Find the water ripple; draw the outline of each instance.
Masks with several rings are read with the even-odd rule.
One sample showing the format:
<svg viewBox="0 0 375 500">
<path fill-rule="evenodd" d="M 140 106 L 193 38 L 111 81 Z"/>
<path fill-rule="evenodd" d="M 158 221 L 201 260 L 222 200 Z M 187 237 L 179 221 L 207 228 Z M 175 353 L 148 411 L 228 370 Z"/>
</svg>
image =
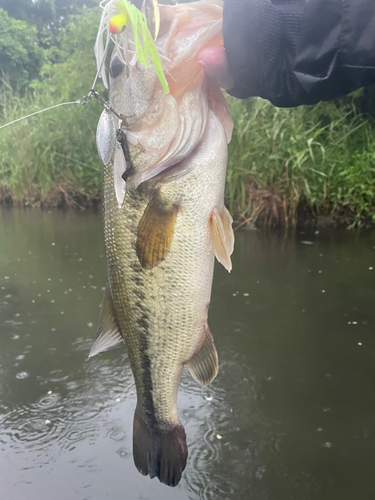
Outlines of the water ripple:
<svg viewBox="0 0 375 500">
<path fill-rule="evenodd" d="M 127 436 L 120 420 L 113 422 L 110 416 L 112 409 L 121 410 L 120 401 L 124 400 L 124 395 L 134 392 L 133 382 L 129 366 L 108 363 L 108 359 L 95 361 L 84 365 L 85 371 L 68 375 L 64 368 L 54 369 L 47 376 L 37 375 L 36 380 L 40 388 L 47 386 L 48 390 L 34 401 L 22 404 L 2 404 L 0 411 L 0 443 L 3 443 L 4 449 L 12 449 L 16 454 L 25 449 L 39 453 L 43 452 L 52 457 L 73 449 L 77 443 L 86 441 L 94 445 L 99 435 L 103 435 L 103 423 L 106 422 L 107 438 L 120 444 Z M 122 445 L 119 452 L 120 457 L 126 457 L 125 449 Z"/>
</svg>

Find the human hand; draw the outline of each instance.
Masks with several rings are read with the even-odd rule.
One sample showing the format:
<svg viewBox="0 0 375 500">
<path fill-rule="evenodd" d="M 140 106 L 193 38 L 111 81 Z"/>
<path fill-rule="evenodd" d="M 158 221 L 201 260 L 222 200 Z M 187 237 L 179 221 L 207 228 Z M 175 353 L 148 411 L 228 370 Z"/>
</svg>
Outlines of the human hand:
<svg viewBox="0 0 375 500">
<path fill-rule="evenodd" d="M 220 87 L 226 90 L 230 90 L 234 86 L 234 81 L 229 71 L 225 50 L 223 47 L 208 47 L 200 52 L 198 56 L 198 63 L 203 67 L 205 72 L 209 77 L 213 78 Z"/>
</svg>

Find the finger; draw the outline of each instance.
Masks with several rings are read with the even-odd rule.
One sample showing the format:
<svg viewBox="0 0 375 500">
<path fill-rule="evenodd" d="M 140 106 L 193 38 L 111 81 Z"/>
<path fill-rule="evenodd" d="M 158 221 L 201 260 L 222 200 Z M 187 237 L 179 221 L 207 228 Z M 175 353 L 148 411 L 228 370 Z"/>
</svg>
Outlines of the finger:
<svg viewBox="0 0 375 500">
<path fill-rule="evenodd" d="M 221 47 L 209 47 L 201 51 L 198 56 L 198 62 L 204 69 L 207 75 L 213 78 L 217 83 L 221 87 L 227 90 L 233 87 L 234 81 L 229 72 L 225 51 L 225 49 Z"/>
</svg>

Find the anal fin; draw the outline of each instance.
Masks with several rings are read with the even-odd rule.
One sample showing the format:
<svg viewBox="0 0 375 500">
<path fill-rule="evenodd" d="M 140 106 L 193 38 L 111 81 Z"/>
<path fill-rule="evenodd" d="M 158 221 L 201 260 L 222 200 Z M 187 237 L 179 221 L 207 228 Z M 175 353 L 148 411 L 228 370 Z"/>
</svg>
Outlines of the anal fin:
<svg viewBox="0 0 375 500">
<path fill-rule="evenodd" d="M 218 261 L 230 272 L 232 268 L 231 258 L 230 257 L 233 252 L 234 246 L 234 235 L 232 225 L 233 220 L 225 206 L 221 214 L 216 207 L 213 211 L 210 220 L 212 239 L 215 255 Z"/>
<path fill-rule="evenodd" d="M 99 324 L 95 340 L 90 350 L 89 357 L 90 358 L 98 354 L 117 347 L 123 344 L 124 341 L 117 325 L 113 311 L 113 306 L 109 286 L 107 285 L 101 308 L 100 315 Z"/>
<path fill-rule="evenodd" d="M 138 227 L 138 232 L 136 246 L 136 250 L 139 261 L 144 269 L 151 269 L 161 263 L 167 257 L 173 240 L 174 228 L 178 211 L 178 205 L 165 206 L 156 194 L 148 204 L 140 221 Z"/>
<path fill-rule="evenodd" d="M 213 337 L 207 325 L 206 324 L 204 331 L 204 336 L 203 341 L 198 351 L 193 356 L 187 364 L 190 373 L 197 382 L 202 386 L 209 384 L 216 376 L 218 371 L 218 357 L 214 342 Z"/>
</svg>

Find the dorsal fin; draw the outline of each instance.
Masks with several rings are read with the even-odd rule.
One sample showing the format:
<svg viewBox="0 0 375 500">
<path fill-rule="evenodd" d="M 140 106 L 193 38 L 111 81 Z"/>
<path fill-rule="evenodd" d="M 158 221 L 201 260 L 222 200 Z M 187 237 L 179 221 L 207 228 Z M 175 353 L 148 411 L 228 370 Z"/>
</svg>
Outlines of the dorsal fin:
<svg viewBox="0 0 375 500">
<path fill-rule="evenodd" d="M 150 200 L 138 225 L 138 233 L 136 245 L 136 250 L 139 261 L 144 269 L 151 269 L 161 263 L 168 255 L 173 238 L 175 224 L 179 207 L 177 205 L 165 206 L 157 194 Z"/>
<path fill-rule="evenodd" d="M 113 304 L 108 284 L 107 286 L 101 307 L 99 324 L 95 340 L 90 350 L 89 357 L 90 358 L 98 354 L 117 347 L 124 343 L 124 341 L 116 322 L 113 310 Z"/>
<path fill-rule="evenodd" d="M 207 325 L 204 326 L 203 342 L 200 347 L 187 364 L 190 373 L 197 382 L 202 386 L 209 384 L 216 376 L 218 371 L 218 357 L 214 342 L 213 337 Z"/>
</svg>

